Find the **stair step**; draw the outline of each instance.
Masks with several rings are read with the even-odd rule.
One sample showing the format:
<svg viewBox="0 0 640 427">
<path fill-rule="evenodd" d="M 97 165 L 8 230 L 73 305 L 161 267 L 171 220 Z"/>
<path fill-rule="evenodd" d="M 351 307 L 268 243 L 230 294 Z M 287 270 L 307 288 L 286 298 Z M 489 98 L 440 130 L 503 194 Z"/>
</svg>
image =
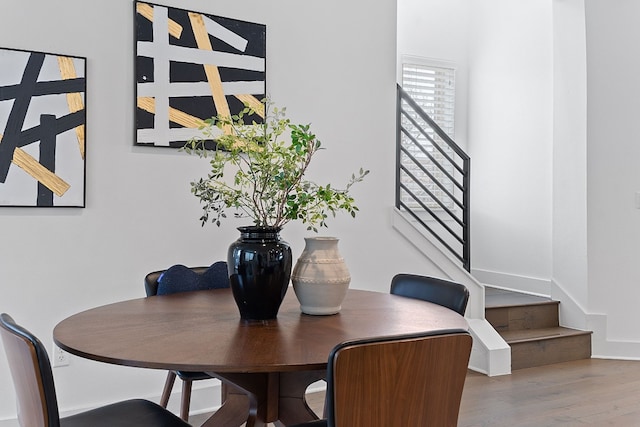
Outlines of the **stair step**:
<svg viewBox="0 0 640 427">
<path fill-rule="evenodd" d="M 553 327 L 549 328 L 542 328 L 519 330 L 514 330 L 501 332 L 500 334 L 508 344 L 515 344 L 543 340 L 549 340 L 567 337 L 586 335 L 591 335 L 591 331 L 585 331 L 562 327 Z"/>
<path fill-rule="evenodd" d="M 575 330 L 559 327 L 540 330 L 516 331 L 511 331 L 501 334 L 511 347 L 512 370 L 521 369 L 589 358 L 591 357 L 591 332 Z"/>
<path fill-rule="evenodd" d="M 485 316 L 487 320 L 505 340 L 511 346 L 511 366 L 512 370 L 582 359 L 591 358 L 591 332 L 572 329 L 559 326 L 559 302 L 546 297 L 542 297 L 487 287 L 485 291 Z"/>
<path fill-rule="evenodd" d="M 540 328 L 550 328 L 559 326 L 558 301 L 546 300 L 548 301 L 538 301 L 528 304 L 521 304 L 508 306 L 506 305 L 486 307 L 485 312 L 485 316 L 488 322 L 499 332 L 503 332 L 515 330 L 524 330 Z"/>
</svg>

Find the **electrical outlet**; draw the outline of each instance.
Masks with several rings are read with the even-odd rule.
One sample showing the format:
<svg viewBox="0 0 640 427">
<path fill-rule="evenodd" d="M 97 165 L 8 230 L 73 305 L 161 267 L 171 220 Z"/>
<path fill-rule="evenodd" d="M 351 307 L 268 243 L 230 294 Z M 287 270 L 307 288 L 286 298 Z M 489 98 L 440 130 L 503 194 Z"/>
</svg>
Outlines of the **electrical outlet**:
<svg viewBox="0 0 640 427">
<path fill-rule="evenodd" d="M 53 347 L 53 353 L 52 361 L 53 367 L 57 367 L 68 366 L 70 362 L 70 354 L 60 348 L 54 344 Z"/>
</svg>

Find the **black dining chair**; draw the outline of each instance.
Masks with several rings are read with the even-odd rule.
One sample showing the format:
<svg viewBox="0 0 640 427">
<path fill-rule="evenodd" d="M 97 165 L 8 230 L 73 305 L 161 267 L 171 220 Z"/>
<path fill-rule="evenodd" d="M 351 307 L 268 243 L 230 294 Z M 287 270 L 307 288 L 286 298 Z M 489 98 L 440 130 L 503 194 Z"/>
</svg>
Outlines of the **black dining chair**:
<svg viewBox="0 0 640 427">
<path fill-rule="evenodd" d="M 172 427 L 184 427 L 190 425 L 159 405 L 146 400 L 136 399 L 123 401 L 63 418 L 59 418 L 59 413 L 53 375 L 48 355 L 41 341 L 26 329 L 19 325 L 7 313 L 1 313 L 0 318 L 0 333 L 8 360 L 17 400 L 18 420 L 22 427 L 139 427 L 143 426 Z"/>
<path fill-rule="evenodd" d="M 181 265 L 175 265 L 166 270 L 155 271 L 146 275 L 144 279 L 145 292 L 147 296 L 162 295 L 200 290 L 226 288 L 230 287 L 226 261 L 219 261 L 208 267 L 188 267 Z M 166 408 L 177 376 L 182 380 L 182 385 L 180 417 L 187 422 L 189 414 L 192 386 L 193 381 L 212 379 L 213 377 L 203 372 L 193 372 L 173 370 L 168 372 L 160 401 L 162 407 Z"/>
<path fill-rule="evenodd" d="M 469 290 L 462 284 L 437 278 L 412 274 L 401 273 L 396 275 L 392 278 L 390 292 L 392 294 L 418 299 L 434 303 L 448 308 L 455 311 L 464 316 L 469 298 Z"/>
<path fill-rule="evenodd" d="M 465 330 L 450 330 L 439 332 L 367 339 L 341 343 L 332 350 L 328 359 L 324 419 L 300 424 L 294 427 L 387 427 L 392 426 L 453 427 L 457 425 L 461 399 L 472 345 L 472 336 Z"/>
</svg>

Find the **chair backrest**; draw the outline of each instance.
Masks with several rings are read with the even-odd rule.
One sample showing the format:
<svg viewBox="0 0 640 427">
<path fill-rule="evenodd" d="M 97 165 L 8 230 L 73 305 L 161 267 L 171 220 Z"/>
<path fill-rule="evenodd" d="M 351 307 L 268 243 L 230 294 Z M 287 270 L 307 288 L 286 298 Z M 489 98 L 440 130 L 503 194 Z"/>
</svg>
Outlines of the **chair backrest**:
<svg viewBox="0 0 640 427">
<path fill-rule="evenodd" d="M 145 292 L 147 296 L 159 295 L 160 283 L 161 277 L 167 272 L 173 277 L 163 277 L 173 282 L 179 282 L 178 286 L 173 290 L 161 290 L 160 294 L 198 290 L 214 288 L 219 288 L 230 287 L 229 282 L 227 268 L 227 263 L 224 261 L 218 261 L 208 267 L 204 266 L 200 267 L 186 267 L 182 265 L 175 265 L 166 270 L 155 271 L 147 274 L 144 279 Z M 189 277 L 184 274 L 188 273 L 195 275 L 204 280 L 193 280 L 193 277 Z"/>
<path fill-rule="evenodd" d="M 16 394 L 18 419 L 21 426 L 38 427 L 59 427 L 60 422 L 54 383 L 50 362 L 44 346 L 34 335 L 19 325 L 6 313 L 1 313 L 0 318 L 0 333 L 8 360 Z"/>
<path fill-rule="evenodd" d="M 402 273 L 393 277 L 390 292 L 392 294 L 423 300 L 435 303 L 451 309 L 462 315 L 465 313 L 469 297 L 469 290 L 462 284 L 432 277 Z"/>
<path fill-rule="evenodd" d="M 429 334 L 366 340 L 343 343 L 335 347 L 329 356 L 325 413 L 328 427 L 386 427 L 391 426 L 456 427 L 472 343 L 472 339 L 467 331 L 457 330 L 434 335 Z"/>
</svg>

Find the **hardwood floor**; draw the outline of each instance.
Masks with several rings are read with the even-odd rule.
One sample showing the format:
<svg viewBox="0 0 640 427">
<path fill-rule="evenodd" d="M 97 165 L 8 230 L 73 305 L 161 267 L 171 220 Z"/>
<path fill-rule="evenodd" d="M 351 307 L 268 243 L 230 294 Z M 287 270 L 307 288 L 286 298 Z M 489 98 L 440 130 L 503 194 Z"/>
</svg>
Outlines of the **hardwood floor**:
<svg viewBox="0 0 640 427">
<path fill-rule="evenodd" d="M 578 426 L 582 425 L 605 426 L 640 426 L 640 362 L 593 359 L 587 359 L 513 371 L 509 376 L 489 377 L 475 373 L 469 373 L 464 390 L 458 426 L 472 427 L 485 426 L 555 426 L 559 425 Z"/>
<path fill-rule="evenodd" d="M 640 426 L 640 361 L 628 361 L 587 359 L 513 371 L 511 375 L 490 377 L 470 371 L 466 380 L 461 406 L 458 427 L 499 427 L 590 426 Z M 317 413 L 322 414 L 323 393 L 312 393 L 308 398 L 310 405 Z M 200 416 L 189 420 L 195 426 L 200 426 L 204 418 Z"/>
</svg>

